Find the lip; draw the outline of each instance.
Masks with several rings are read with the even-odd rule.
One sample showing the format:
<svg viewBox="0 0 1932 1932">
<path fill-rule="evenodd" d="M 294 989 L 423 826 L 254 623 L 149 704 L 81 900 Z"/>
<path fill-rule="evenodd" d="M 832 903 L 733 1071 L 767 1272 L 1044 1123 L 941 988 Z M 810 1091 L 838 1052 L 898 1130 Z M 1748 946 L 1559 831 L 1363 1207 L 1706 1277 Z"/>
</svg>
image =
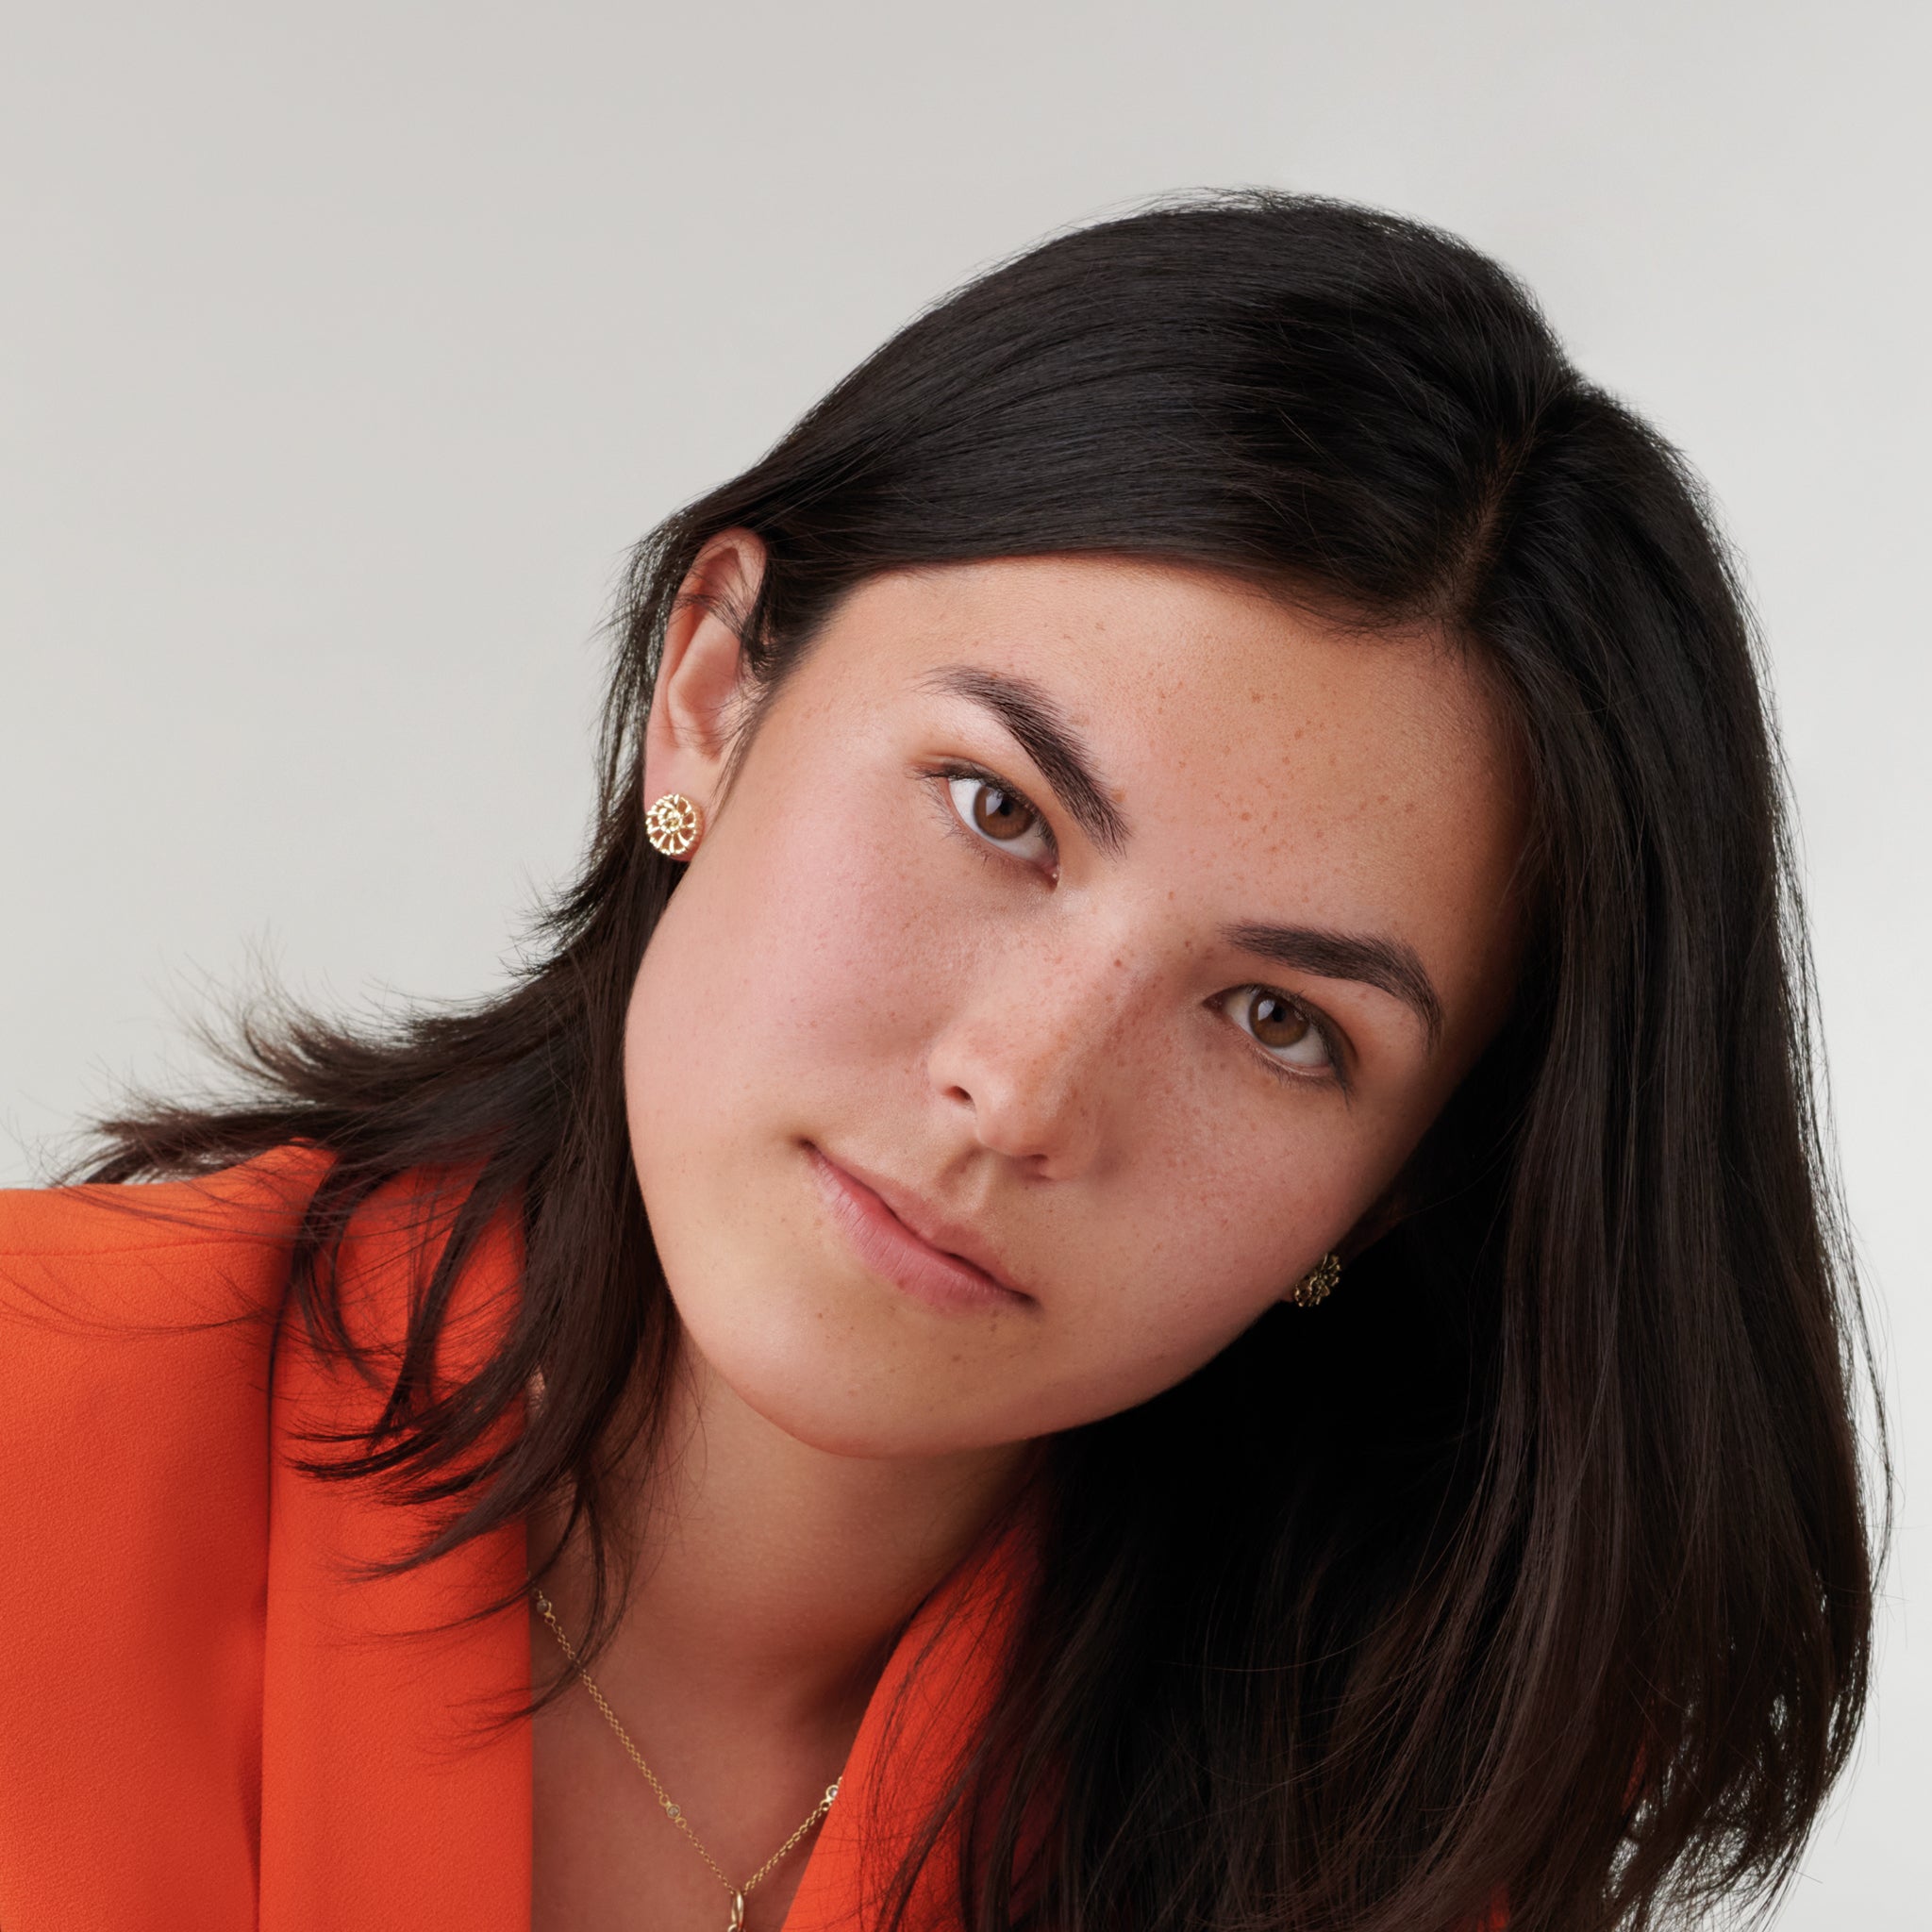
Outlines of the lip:
<svg viewBox="0 0 1932 1932">
<path fill-rule="evenodd" d="M 1034 1299 L 995 1272 L 994 1257 L 967 1227 L 934 1214 L 919 1197 L 879 1177 L 848 1169 L 807 1142 L 814 1175 L 832 1217 L 870 1270 L 915 1298 L 937 1307 L 955 1309 L 1023 1308 L 1037 1306 Z"/>
</svg>

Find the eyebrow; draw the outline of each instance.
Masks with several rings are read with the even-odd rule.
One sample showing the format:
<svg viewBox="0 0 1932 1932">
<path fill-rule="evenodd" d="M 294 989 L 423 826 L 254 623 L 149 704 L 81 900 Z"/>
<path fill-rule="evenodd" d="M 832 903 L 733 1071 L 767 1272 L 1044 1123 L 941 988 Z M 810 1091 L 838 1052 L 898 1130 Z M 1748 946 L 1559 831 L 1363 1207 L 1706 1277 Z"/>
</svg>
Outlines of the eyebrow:
<svg viewBox="0 0 1932 1932">
<path fill-rule="evenodd" d="M 1384 991 L 1409 1007 L 1423 1023 L 1431 1051 L 1441 1042 L 1443 1022 L 1441 1000 L 1419 958 L 1405 942 L 1386 938 L 1339 934 L 1311 928 L 1244 924 L 1228 929 L 1227 940 L 1240 948 L 1322 977 L 1357 981 Z"/>
<path fill-rule="evenodd" d="M 926 680 L 929 687 L 976 703 L 995 715 L 1046 779 L 1065 810 L 1097 846 L 1112 854 L 1123 848 L 1128 837 L 1127 820 L 1111 799 L 1090 753 L 1052 696 L 1030 679 L 1005 675 L 968 666 L 942 668 Z"/>
</svg>

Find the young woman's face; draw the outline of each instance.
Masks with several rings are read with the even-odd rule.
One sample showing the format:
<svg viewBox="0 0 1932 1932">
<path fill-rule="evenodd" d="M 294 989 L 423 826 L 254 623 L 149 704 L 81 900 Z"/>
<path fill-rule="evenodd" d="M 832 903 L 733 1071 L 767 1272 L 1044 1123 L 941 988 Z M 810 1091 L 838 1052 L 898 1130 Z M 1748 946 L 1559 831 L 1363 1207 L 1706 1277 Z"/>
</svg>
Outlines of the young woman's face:
<svg viewBox="0 0 1932 1932">
<path fill-rule="evenodd" d="M 704 801 L 708 827 L 646 952 L 630 1014 L 625 1072 L 635 1160 L 659 1254 L 691 1343 L 741 1399 L 801 1441 L 845 1454 L 915 1456 L 1010 1444 L 1090 1421 L 1149 1398 L 1208 1360 L 1385 1203 L 1399 1169 L 1500 1021 L 1509 996 L 1522 810 L 1504 732 L 1467 661 L 1429 638 L 1346 635 L 1242 585 L 1201 572 L 1114 559 L 1040 558 L 948 567 L 876 578 L 849 597 L 766 710 L 727 792 L 720 793 L 717 693 L 729 634 L 707 617 L 669 664 L 654 717 L 648 782 Z"/>
</svg>

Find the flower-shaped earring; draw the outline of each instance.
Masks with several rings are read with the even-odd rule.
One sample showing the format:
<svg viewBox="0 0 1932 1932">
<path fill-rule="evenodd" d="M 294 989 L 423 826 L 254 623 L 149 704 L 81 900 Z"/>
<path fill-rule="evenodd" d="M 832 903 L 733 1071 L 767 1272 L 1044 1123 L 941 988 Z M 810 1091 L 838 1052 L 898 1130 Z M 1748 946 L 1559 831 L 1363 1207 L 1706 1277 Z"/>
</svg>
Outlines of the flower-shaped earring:
<svg viewBox="0 0 1932 1932">
<path fill-rule="evenodd" d="M 661 855 L 675 858 L 685 858 L 697 844 L 703 833 L 703 815 L 699 806 L 680 793 L 671 792 L 658 797 L 648 808 L 644 823 L 647 837 L 652 847 Z"/>
<path fill-rule="evenodd" d="M 1340 1280 L 1341 1266 L 1338 1254 L 1331 1252 L 1324 1255 L 1313 1269 L 1297 1282 L 1284 1298 L 1296 1307 L 1312 1307 L 1326 1298 Z"/>
</svg>

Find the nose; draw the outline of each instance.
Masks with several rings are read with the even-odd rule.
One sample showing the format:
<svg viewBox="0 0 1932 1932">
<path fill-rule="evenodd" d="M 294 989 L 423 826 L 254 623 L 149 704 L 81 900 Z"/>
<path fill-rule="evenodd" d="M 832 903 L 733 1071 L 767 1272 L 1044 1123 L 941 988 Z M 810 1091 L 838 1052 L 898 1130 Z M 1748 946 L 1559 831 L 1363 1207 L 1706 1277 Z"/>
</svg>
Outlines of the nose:
<svg viewBox="0 0 1932 1932">
<path fill-rule="evenodd" d="M 982 953 L 966 967 L 961 996 L 933 1040 L 927 1075 L 944 1103 L 967 1112 L 976 1142 L 1047 1178 L 1068 1178 L 1086 1172 L 1103 1156 L 1111 1116 L 1113 1091 L 1128 1060 L 1133 988 L 1124 949 L 1096 933 L 1088 944 L 1057 946 L 1044 955 L 1028 947 L 1003 948 L 996 957 Z"/>
</svg>

